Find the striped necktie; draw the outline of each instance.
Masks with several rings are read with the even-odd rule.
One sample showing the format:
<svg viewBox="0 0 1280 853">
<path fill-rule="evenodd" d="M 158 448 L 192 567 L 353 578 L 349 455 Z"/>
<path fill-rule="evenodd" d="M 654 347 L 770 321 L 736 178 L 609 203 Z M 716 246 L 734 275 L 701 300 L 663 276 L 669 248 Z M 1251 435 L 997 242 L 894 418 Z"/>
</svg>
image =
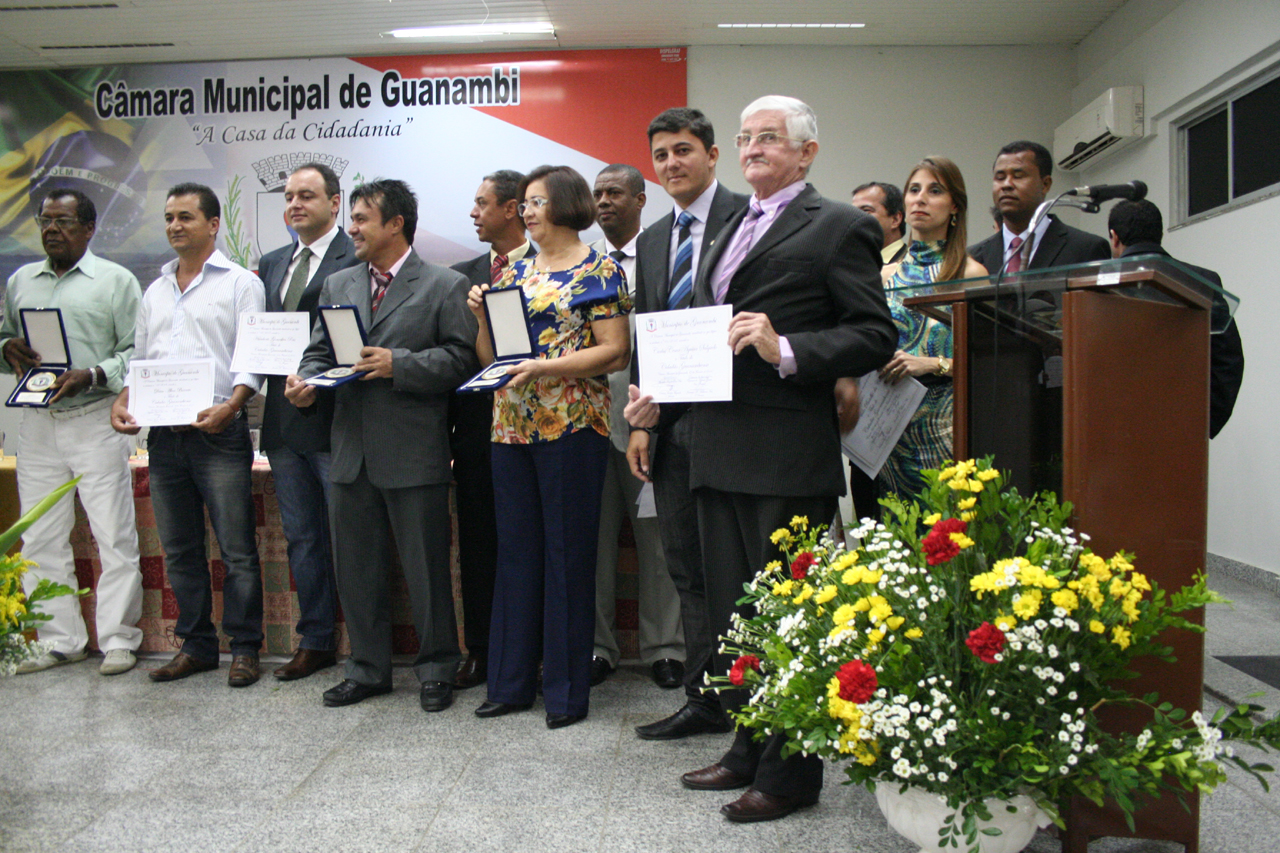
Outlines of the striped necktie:
<svg viewBox="0 0 1280 853">
<path fill-rule="evenodd" d="M 672 310 L 686 307 L 689 303 L 692 294 L 693 272 L 692 264 L 693 254 L 693 242 L 691 232 L 691 225 L 697 219 L 687 211 L 682 211 L 676 222 L 680 229 L 675 264 L 671 278 L 672 286 L 668 301 L 668 308 Z"/>
<path fill-rule="evenodd" d="M 715 299 L 716 304 L 723 304 L 733 275 L 755 243 L 755 230 L 758 219 L 764 214 L 757 200 L 752 198 L 746 214 L 739 228 L 732 238 L 732 242 L 718 266 L 719 276 L 716 282 Z"/>
<path fill-rule="evenodd" d="M 499 254 L 495 256 L 490 269 L 490 284 L 496 284 L 508 262 L 508 255 Z"/>
<path fill-rule="evenodd" d="M 376 315 L 377 312 L 393 277 L 391 273 L 382 273 L 370 266 L 370 270 L 373 281 L 373 290 L 371 310 L 371 315 Z"/>
</svg>

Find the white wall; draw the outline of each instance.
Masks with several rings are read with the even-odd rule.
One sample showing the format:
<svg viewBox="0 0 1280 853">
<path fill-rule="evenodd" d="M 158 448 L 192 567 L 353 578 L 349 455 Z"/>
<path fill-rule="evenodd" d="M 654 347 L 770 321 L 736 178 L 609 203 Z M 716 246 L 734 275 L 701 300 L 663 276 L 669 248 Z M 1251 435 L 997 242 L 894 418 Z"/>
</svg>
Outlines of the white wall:
<svg viewBox="0 0 1280 853">
<path fill-rule="evenodd" d="M 1078 47 L 1078 84 L 1072 93 L 1074 107 L 1082 107 L 1111 85 L 1144 85 L 1148 138 L 1081 175 L 1086 183 L 1107 183 L 1139 178 L 1150 184 L 1150 197 L 1172 220 L 1176 140 L 1169 125 L 1224 88 L 1280 60 L 1280 4 L 1272 0 L 1234 0 L 1229 4 L 1210 0 L 1132 0 Z M 1275 388 L 1273 365 L 1280 363 L 1280 337 L 1275 331 L 1280 315 L 1275 273 L 1280 266 L 1280 196 L 1168 232 L 1163 245 L 1178 258 L 1219 271 L 1227 288 L 1243 299 L 1237 318 L 1244 345 L 1247 371 L 1232 419 L 1211 445 L 1209 551 L 1280 574 L 1280 555 L 1270 538 L 1280 513 L 1280 492 L 1273 486 L 1280 471 L 1280 445 L 1271 434 L 1280 420 L 1280 398 L 1267 388 Z"/>
</svg>

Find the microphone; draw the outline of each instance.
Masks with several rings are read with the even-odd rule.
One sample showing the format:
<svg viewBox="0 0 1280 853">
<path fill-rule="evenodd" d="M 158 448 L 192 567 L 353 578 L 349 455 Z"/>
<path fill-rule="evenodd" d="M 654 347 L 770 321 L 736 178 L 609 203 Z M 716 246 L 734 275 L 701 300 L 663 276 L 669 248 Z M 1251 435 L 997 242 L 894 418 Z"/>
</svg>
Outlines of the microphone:
<svg viewBox="0 0 1280 853">
<path fill-rule="evenodd" d="M 1146 184 L 1139 180 L 1134 180 L 1127 183 L 1119 184 L 1106 184 L 1078 187 L 1068 191 L 1064 195 L 1082 196 L 1087 197 L 1099 202 L 1115 199 L 1126 199 L 1132 201 L 1142 200 L 1146 197 L 1148 188 Z"/>
</svg>

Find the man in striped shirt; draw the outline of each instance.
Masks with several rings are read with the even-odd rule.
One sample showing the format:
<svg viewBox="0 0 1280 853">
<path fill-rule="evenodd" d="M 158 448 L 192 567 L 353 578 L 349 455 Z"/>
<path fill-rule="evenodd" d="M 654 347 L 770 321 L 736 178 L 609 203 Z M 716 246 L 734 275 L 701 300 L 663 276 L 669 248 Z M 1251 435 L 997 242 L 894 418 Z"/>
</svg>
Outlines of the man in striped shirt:
<svg viewBox="0 0 1280 853">
<path fill-rule="evenodd" d="M 182 641 L 181 650 L 168 664 L 150 673 L 152 681 L 170 681 L 219 667 L 219 639 L 211 619 L 212 591 L 205 546 L 204 512 L 207 508 L 225 566 L 222 630 L 229 636 L 233 659 L 227 683 L 234 687 L 248 686 L 259 680 L 258 655 L 263 639 L 263 600 L 251 488 L 252 446 L 243 408 L 260 387 L 260 376 L 230 371 L 239 315 L 265 311 L 264 287 L 257 277 L 218 251 L 215 242 L 220 223 L 220 204 L 208 186 L 185 183 L 170 189 L 165 206 L 166 234 L 178 257 L 162 267 L 161 275 L 144 293 L 136 324 L 135 349 L 138 358 L 175 360 L 212 359 L 215 366 L 214 402 L 190 424 L 152 428 L 148 438 L 151 496 L 169 578 L 179 610 L 175 633 Z M 128 410 L 129 388 L 125 387 L 112 407 L 112 424 L 118 431 L 132 435 L 140 429 Z"/>
</svg>

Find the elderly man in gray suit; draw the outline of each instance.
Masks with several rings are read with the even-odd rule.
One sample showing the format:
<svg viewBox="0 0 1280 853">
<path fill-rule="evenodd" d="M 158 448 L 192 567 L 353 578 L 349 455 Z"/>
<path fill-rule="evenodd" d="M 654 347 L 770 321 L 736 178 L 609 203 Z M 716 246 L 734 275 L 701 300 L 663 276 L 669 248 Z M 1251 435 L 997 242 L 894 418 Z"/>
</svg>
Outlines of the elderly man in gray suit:
<svg viewBox="0 0 1280 853">
<path fill-rule="evenodd" d="M 390 565 L 394 540 L 408 588 L 419 647 L 413 668 L 421 683 L 420 702 L 425 711 L 443 711 L 452 703 L 453 679 L 461 657 L 450 588 L 448 488 L 451 479 L 447 419 L 449 393 L 480 368 L 472 346 L 478 329 L 465 304 L 469 281 L 462 274 L 423 262 L 411 247 L 417 220 L 417 198 L 404 182 L 379 179 L 356 188 L 351 195 L 351 237 L 361 265 L 331 275 L 322 286 L 321 305 L 355 305 L 368 336 L 355 367 L 364 377 L 320 392 L 302 381 L 336 366 L 322 327 L 318 325 L 297 374 L 286 379 L 286 397 L 304 410 L 314 405 L 317 393 L 334 393 L 330 510 L 336 579 L 351 645 L 343 682 L 324 693 L 324 704 L 335 708 L 391 691 Z"/>
</svg>

